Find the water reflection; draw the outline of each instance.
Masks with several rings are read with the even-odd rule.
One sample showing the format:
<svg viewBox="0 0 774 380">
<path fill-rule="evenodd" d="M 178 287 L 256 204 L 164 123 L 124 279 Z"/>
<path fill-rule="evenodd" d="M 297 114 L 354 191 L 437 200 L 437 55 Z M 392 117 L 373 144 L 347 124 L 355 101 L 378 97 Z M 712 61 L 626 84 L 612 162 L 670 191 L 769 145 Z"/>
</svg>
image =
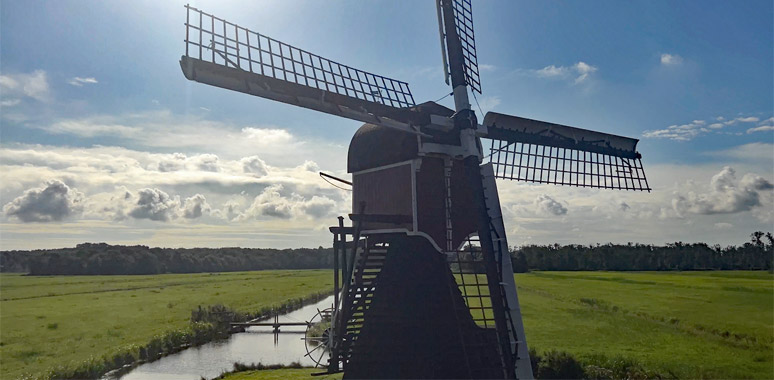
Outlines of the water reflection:
<svg viewBox="0 0 774 380">
<path fill-rule="evenodd" d="M 274 334 L 272 327 L 249 327 L 246 332 L 233 334 L 226 340 L 208 343 L 202 346 L 190 348 L 149 363 L 138 366 L 128 373 L 120 377 L 121 380 L 144 380 L 148 379 L 171 380 L 198 380 L 202 377 L 209 378 L 217 377 L 223 372 L 232 370 L 234 362 L 240 362 L 248 364 L 260 362 L 264 364 L 287 364 L 297 361 L 304 365 L 314 366 L 314 362 L 307 357 L 303 339 L 306 328 L 302 326 L 287 326 L 282 328 L 280 334 Z M 319 302 L 278 317 L 280 322 L 302 322 L 311 320 L 318 311 L 332 306 L 333 300 L 332 296 Z M 327 355 L 322 360 L 327 363 Z"/>
</svg>

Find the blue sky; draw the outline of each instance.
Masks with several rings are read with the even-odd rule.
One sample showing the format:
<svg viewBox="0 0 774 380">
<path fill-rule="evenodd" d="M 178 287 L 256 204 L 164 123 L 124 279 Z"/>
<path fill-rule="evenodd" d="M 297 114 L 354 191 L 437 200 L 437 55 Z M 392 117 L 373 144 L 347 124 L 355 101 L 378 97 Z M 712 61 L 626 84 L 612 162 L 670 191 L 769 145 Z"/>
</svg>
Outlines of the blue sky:
<svg viewBox="0 0 774 380">
<path fill-rule="evenodd" d="M 0 6 L 0 164 L 4 179 L 0 185 L 2 249 L 68 246 L 84 241 L 173 246 L 313 246 L 330 244 L 325 227 L 348 210 L 349 195 L 330 188 L 316 177 L 317 168 L 344 176 L 346 146 L 359 123 L 190 82 L 183 77 L 177 61 L 184 50 L 184 2 L 1 1 Z M 484 112 L 491 110 L 639 138 L 639 147 L 654 193 L 625 194 L 500 182 L 512 244 L 629 241 L 661 243 L 675 240 L 738 244 L 754 229 L 772 230 L 772 182 L 774 175 L 774 50 L 772 1 L 592 1 L 475 1 L 474 18 L 483 92 L 478 99 Z M 450 91 L 442 81 L 434 2 L 198 1 L 190 4 L 251 29 L 334 60 L 408 82 L 417 102 L 438 99 Z"/>
</svg>

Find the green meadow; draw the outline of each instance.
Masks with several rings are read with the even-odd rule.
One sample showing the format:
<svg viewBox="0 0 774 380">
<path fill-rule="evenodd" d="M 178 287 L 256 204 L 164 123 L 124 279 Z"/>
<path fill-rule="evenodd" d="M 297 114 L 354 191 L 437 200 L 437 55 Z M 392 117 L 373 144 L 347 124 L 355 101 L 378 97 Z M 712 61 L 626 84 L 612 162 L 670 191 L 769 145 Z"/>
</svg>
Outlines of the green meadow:
<svg viewBox="0 0 774 380">
<path fill-rule="evenodd" d="M 616 358 L 638 361 L 647 369 L 678 378 L 774 378 L 774 276 L 767 272 L 731 271 L 715 272 L 535 272 L 515 275 L 528 343 L 540 352 L 552 349 L 567 351 L 584 363 Z"/>
<path fill-rule="evenodd" d="M 331 272 L 327 270 L 305 270 L 301 271 L 270 271 L 203 274 L 173 274 L 142 276 L 59 276 L 45 277 L 0 274 L 0 379 L 16 379 L 28 374 L 38 378 L 57 366 L 77 367 L 87 360 L 109 357 L 137 346 L 146 344 L 156 337 L 170 331 L 187 329 L 190 325 L 191 311 L 201 305 L 222 304 L 237 310 L 257 311 L 265 307 L 277 306 L 290 299 L 295 299 L 330 290 L 332 286 Z"/>
<path fill-rule="evenodd" d="M 569 352 L 584 365 L 603 363 L 637 363 L 647 370 L 669 377 L 688 378 L 774 378 L 774 276 L 766 272 L 725 271 L 716 272 L 535 272 L 516 275 L 528 343 L 541 354 L 551 349 Z M 156 336 L 188 326 L 192 310 L 199 305 L 223 304 L 239 311 L 252 311 L 331 289 L 331 271 L 306 270 L 140 276 L 70 276 L 40 277 L 0 274 L 0 378 L 18 378 L 24 375 L 41 376 L 56 366 L 75 366 L 89 359 L 112 355 L 133 346 L 146 344 Z M 254 371 L 233 375 L 240 379 L 307 378 L 313 370 L 288 369 L 272 371 Z"/>
</svg>

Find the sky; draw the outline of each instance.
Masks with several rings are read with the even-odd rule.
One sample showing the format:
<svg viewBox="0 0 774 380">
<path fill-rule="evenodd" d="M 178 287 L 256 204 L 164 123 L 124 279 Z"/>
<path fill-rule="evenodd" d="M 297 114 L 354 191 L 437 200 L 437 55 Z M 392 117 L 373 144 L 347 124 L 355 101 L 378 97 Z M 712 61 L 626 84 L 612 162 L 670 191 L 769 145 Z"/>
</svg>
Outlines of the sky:
<svg viewBox="0 0 774 380">
<path fill-rule="evenodd" d="M 172 247 L 264 247 L 285 248 L 331 246 L 332 238 L 326 227 L 336 224 L 336 216 L 350 213 L 351 193 L 331 186 L 318 176 L 319 170 L 346 178 L 346 154 L 349 141 L 361 123 L 188 81 L 183 76 L 178 62 L 185 49 L 185 1 L 15 1 L 1 0 L 0 5 L 0 250 L 69 247 L 85 242 Z M 701 1 L 474 1 L 473 13 L 483 93 L 474 107 L 478 112 L 494 111 L 637 138 L 652 192 L 624 192 L 497 181 L 510 245 L 559 244 L 704 242 L 725 245 L 747 242 L 753 230 L 774 231 L 774 7 L 771 1 Z M 191 5 L 263 34 L 347 65 L 408 82 L 417 103 L 442 98 L 451 91 L 443 80 L 434 1 L 351 1 L 190 1 Z M 439 103 L 452 107 L 449 97 Z"/>
</svg>

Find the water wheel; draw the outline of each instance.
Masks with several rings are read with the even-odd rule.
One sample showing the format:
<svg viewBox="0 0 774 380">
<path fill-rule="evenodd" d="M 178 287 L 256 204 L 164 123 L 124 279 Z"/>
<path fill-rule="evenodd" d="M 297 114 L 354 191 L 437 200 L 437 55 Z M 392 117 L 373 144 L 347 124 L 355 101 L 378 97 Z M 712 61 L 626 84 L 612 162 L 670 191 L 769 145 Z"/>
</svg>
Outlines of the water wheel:
<svg viewBox="0 0 774 380">
<path fill-rule="evenodd" d="M 306 351 L 305 357 L 309 357 L 315 364 L 315 367 L 327 366 L 326 356 L 329 352 L 332 344 L 331 335 L 331 324 L 333 309 L 328 308 L 321 310 L 319 308 L 317 313 L 309 322 L 304 339 Z"/>
</svg>

